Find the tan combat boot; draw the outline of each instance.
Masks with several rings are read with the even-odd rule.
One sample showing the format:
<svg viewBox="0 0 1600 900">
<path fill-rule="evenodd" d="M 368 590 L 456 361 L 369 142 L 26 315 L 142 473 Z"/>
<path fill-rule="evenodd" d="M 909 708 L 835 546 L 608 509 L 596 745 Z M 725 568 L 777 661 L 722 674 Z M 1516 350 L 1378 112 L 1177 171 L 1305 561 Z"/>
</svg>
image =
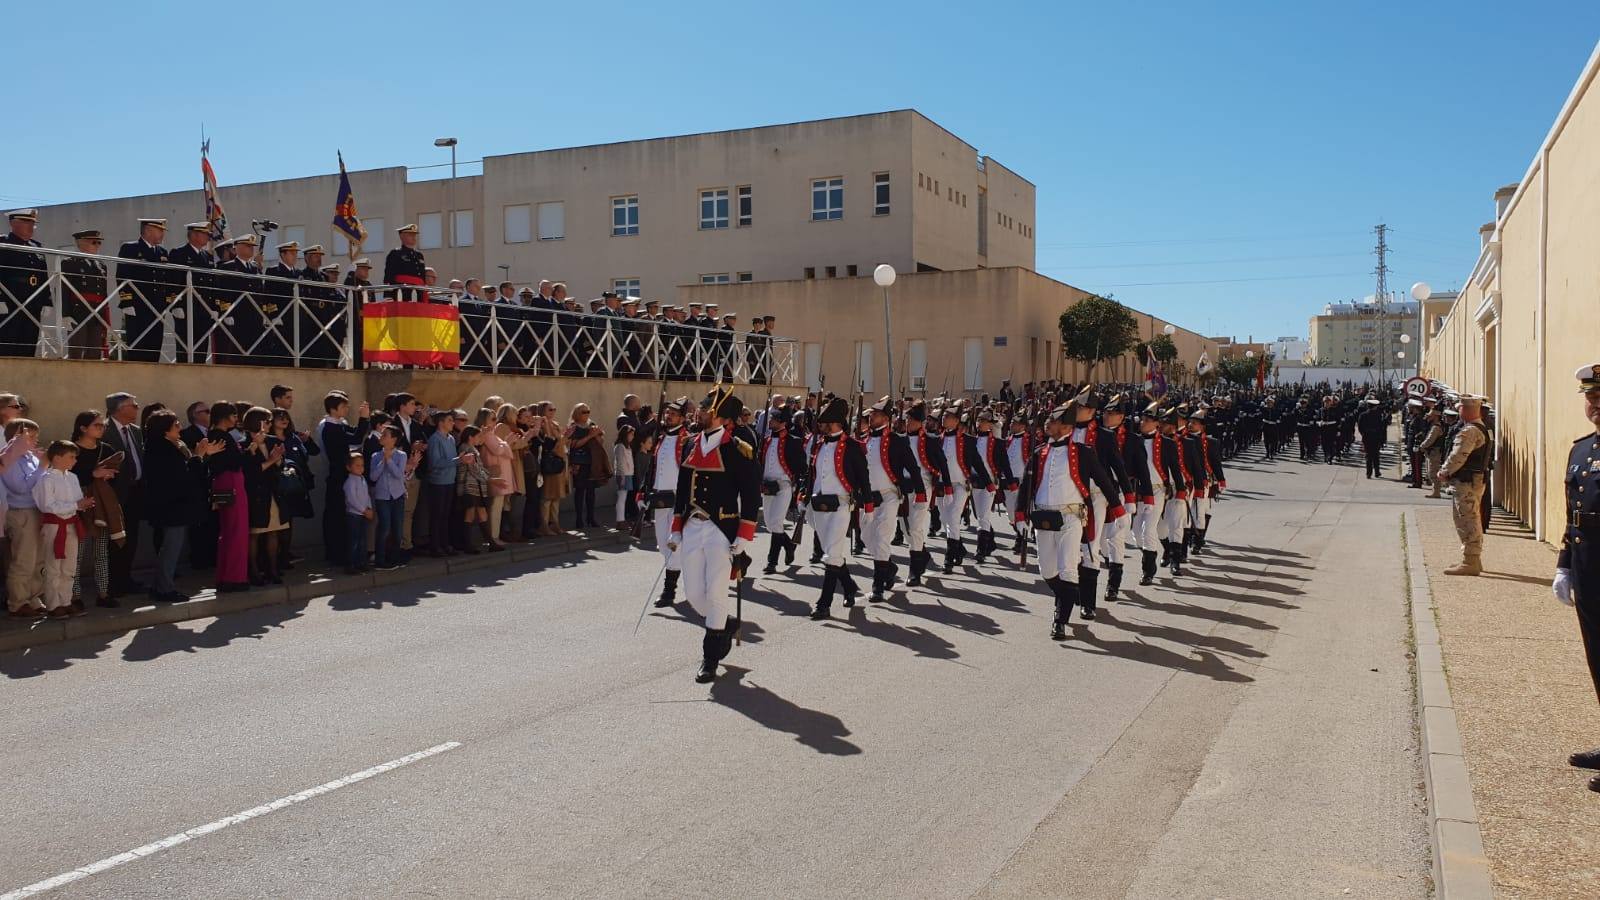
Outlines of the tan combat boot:
<svg viewBox="0 0 1600 900">
<path fill-rule="evenodd" d="M 1483 571 L 1480 557 L 1466 556 L 1459 564 L 1444 571 L 1445 575 L 1460 576 L 1477 576 Z"/>
</svg>

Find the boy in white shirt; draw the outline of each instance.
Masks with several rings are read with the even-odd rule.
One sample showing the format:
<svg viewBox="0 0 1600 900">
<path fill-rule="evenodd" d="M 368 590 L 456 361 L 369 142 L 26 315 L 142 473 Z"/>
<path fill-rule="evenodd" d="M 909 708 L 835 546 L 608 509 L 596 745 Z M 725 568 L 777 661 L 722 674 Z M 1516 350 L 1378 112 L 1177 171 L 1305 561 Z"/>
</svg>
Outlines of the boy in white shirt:
<svg viewBox="0 0 1600 900">
<path fill-rule="evenodd" d="M 77 513 L 93 506 L 95 501 L 84 497 L 78 480 L 72 469 L 78 454 L 78 447 L 70 441 L 56 440 L 46 450 L 47 469 L 33 488 L 33 497 L 41 518 L 41 544 L 45 551 L 45 580 L 44 601 L 50 618 L 66 618 L 75 614 L 71 603 L 78 558 L 78 542 L 86 530 Z"/>
</svg>

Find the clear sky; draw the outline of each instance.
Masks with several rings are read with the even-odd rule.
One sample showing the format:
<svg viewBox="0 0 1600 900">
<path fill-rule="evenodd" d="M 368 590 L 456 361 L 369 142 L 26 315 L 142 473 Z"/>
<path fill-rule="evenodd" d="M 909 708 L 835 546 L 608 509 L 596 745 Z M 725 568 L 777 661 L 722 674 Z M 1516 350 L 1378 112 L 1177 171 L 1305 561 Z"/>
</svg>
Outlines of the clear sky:
<svg viewBox="0 0 1600 900">
<path fill-rule="evenodd" d="M 333 171 L 338 148 L 353 169 L 444 162 L 432 139 L 457 135 L 462 158 L 914 107 L 1038 185 L 1038 269 L 1044 273 L 1213 334 L 1300 335 L 1323 303 L 1372 293 L 1374 223 L 1392 225 L 1392 285 L 1458 286 L 1476 257 L 1477 227 L 1491 218 L 1494 189 L 1520 179 L 1600 36 L 1600 2 L 1197 2 L 883 3 L 344 3 L 168 4 L 7 4 L 9 125 L 0 146 L 0 206 L 62 202 L 196 187 L 198 135 L 203 121 L 223 185 Z"/>
</svg>

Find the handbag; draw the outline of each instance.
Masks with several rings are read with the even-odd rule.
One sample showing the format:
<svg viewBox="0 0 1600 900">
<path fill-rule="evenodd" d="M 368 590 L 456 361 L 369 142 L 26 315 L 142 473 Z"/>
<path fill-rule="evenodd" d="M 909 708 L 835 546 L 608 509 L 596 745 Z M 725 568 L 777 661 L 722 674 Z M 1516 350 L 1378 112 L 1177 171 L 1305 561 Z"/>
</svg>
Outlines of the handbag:
<svg viewBox="0 0 1600 900">
<path fill-rule="evenodd" d="M 274 488 L 275 496 L 282 499 L 294 499 L 306 496 L 310 491 L 297 466 L 292 463 L 286 462 L 280 468 L 280 473 Z"/>
<path fill-rule="evenodd" d="M 540 473 L 547 476 L 560 474 L 566 469 L 566 460 L 553 453 L 542 455 L 539 465 L 539 469 Z"/>
<path fill-rule="evenodd" d="M 212 507 L 218 509 L 226 508 L 232 506 L 236 500 L 236 492 L 231 489 L 225 489 L 223 490 L 212 490 L 209 494 L 209 502 Z"/>
</svg>

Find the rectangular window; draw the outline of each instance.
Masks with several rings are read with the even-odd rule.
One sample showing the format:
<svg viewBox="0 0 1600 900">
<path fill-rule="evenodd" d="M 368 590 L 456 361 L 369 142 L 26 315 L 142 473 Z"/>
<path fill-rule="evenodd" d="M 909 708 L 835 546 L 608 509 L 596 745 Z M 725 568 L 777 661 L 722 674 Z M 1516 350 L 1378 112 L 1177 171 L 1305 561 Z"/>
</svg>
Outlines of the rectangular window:
<svg viewBox="0 0 1600 900">
<path fill-rule="evenodd" d="M 508 244 L 530 242 L 532 233 L 531 209 L 529 205 L 523 204 L 504 207 L 504 242 Z"/>
<path fill-rule="evenodd" d="M 837 277 L 837 268 L 834 266 L 827 266 L 825 270 L 825 277 L 829 278 L 833 278 Z"/>
<path fill-rule="evenodd" d="M 385 241 L 387 230 L 384 219 L 380 218 L 369 217 L 363 219 L 363 225 L 368 233 L 368 237 L 363 246 L 363 251 L 369 253 L 385 252 Z"/>
<path fill-rule="evenodd" d="M 804 377 L 808 390 L 815 392 L 822 390 L 822 351 L 824 346 L 820 343 L 805 343 L 804 348 Z"/>
<path fill-rule="evenodd" d="M 418 219 L 419 233 L 418 248 L 424 250 L 439 248 L 443 246 L 443 218 L 442 213 L 422 213 Z"/>
<path fill-rule="evenodd" d="M 641 298 L 641 282 L 639 278 L 614 278 L 611 282 L 611 289 L 620 296 L 626 298 Z"/>
<path fill-rule="evenodd" d="M 725 284 L 730 283 L 730 277 L 728 273 L 709 273 L 700 275 L 700 282 L 703 284 Z"/>
<path fill-rule="evenodd" d="M 737 187 L 738 216 L 737 227 L 750 227 L 753 222 L 753 203 L 752 186 L 745 185 Z"/>
<path fill-rule="evenodd" d="M 339 231 L 335 230 L 333 235 L 332 246 L 334 257 L 349 257 L 349 243 L 347 238 Z M 75 249 L 74 247 L 64 248 L 70 250 Z"/>
<path fill-rule="evenodd" d="M 856 264 L 847 265 L 847 277 L 856 277 L 858 274 L 858 268 Z"/>
<path fill-rule="evenodd" d="M 923 173 L 919 172 L 918 175 L 918 188 L 920 189 L 924 188 L 924 177 Z"/>
<path fill-rule="evenodd" d="M 964 341 L 964 391 L 983 391 L 983 341 L 981 337 L 966 337 Z"/>
<path fill-rule="evenodd" d="M 455 242 L 456 247 L 470 247 L 474 245 L 475 236 L 474 231 L 475 219 L 474 210 L 458 210 L 454 212 Z"/>
<path fill-rule="evenodd" d="M 815 278 L 816 276 L 814 267 L 805 267 L 803 275 L 804 279 L 810 280 Z"/>
<path fill-rule="evenodd" d="M 729 191 L 725 188 L 701 190 L 700 194 L 700 229 L 705 230 L 726 229 L 729 225 Z"/>
<path fill-rule="evenodd" d="M 612 235 L 617 236 L 637 235 L 639 231 L 639 204 L 637 195 L 624 196 L 612 198 L 612 210 L 613 214 Z"/>
<path fill-rule="evenodd" d="M 912 390 L 926 390 L 927 360 L 927 341 L 923 339 L 908 340 L 908 357 L 907 361 L 909 381 Z"/>
<path fill-rule="evenodd" d="M 542 241 L 564 239 L 565 229 L 564 201 L 552 201 L 538 204 L 537 215 L 538 239 Z"/>
<path fill-rule="evenodd" d="M 842 218 L 843 210 L 843 177 L 839 178 L 817 179 L 812 182 L 812 221 L 838 220 Z"/>
<path fill-rule="evenodd" d="M 736 281 L 740 283 L 746 283 L 753 282 L 753 272 L 740 272 L 736 274 Z"/>
<path fill-rule="evenodd" d="M 874 215 L 881 216 L 890 214 L 890 173 L 877 173 L 874 177 Z"/>
<path fill-rule="evenodd" d="M 855 370 L 858 384 L 850 386 L 851 391 L 871 392 L 873 388 L 873 344 L 869 341 L 856 342 L 856 363 Z"/>
</svg>

